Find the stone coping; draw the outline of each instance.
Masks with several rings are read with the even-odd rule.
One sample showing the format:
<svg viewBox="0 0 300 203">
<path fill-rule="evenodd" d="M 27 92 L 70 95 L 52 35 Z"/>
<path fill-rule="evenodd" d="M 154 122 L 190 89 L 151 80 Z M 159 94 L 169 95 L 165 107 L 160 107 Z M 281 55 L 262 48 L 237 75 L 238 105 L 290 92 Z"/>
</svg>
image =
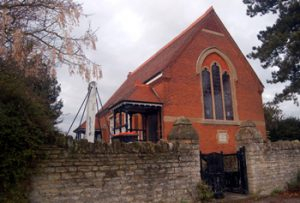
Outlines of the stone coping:
<svg viewBox="0 0 300 203">
<path fill-rule="evenodd" d="M 58 136 L 51 137 L 51 141 L 41 147 L 42 149 L 51 148 L 58 148 L 65 149 L 70 152 L 79 153 L 88 153 L 109 154 L 132 153 L 142 154 L 151 154 L 169 152 L 178 152 L 182 149 L 186 149 L 191 148 L 192 150 L 198 148 L 198 143 L 190 142 L 186 142 L 186 140 L 181 140 L 183 141 L 177 140 L 172 142 L 168 142 L 164 140 L 160 140 L 160 141 L 156 143 L 148 142 L 139 142 L 125 143 L 116 141 L 110 144 L 104 143 L 99 142 L 91 143 L 84 139 L 78 140 L 74 140 L 72 136 L 65 136 L 62 135 Z"/>
</svg>

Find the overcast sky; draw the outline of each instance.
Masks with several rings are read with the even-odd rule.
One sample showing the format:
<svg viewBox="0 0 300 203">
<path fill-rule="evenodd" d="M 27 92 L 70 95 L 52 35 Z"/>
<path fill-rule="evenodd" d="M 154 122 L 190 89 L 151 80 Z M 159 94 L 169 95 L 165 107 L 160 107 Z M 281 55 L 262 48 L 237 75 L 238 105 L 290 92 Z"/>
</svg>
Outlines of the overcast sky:
<svg viewBox="0 0 300 203">
<path fill-rule="evenodd" d="M 222 1 L 218 0 L 105 0 L 80 0 L 83 5 L 84 13 L 90 15 L 88 19 L 82 19 L 82 30 L 90 23 L 93 28 L 98 29 L 97 34 L 98 39 L 97 46 L 97 51 L 88 51 L 87 53 L 90 58 L 102 66 L 103 78 L 97 81 L 98 87 L 102 101 L 105 102 L 121 84 L 127 77 L 128 72 L 132 71 L 156 52 L 192 23 L 199 17 L 212 5 L 216 12 L 242 51 L 245 56 L 251 51 L 252 46 L 259 45 L 256 35 L 268 25 L 272 25 L 275 21 L 275 16 L 259 16 L 252 18 L 246 15 L 246 7 L 241 0 Z M 63 122 L 58 126 L 63 132 L 67 131 L 71 124 L 87 92 L 88 83 L 79 76 L 69 76 L 67 68 L 58 68 L 58 80 L 62 88 L 61 97 L 64 103 L 63 112 Z M 281 84 L 277 85 L 266 84 L 266 80 L 271 78 L 271 70 L 266 70 L 262 69 L 258 61 L 248 60 L 265 86 L 263 97 L 264 102 L 271 100 L 276 92 L 278 92 L 285 86 Z M 300 113 L 300 108 L 296 106 L 291 102 L 285 102 L 280 106 L 286 115 L 290 115 L 299 117 Z M 77 119 L 73 128 L 77 127 L 80 119 Z"/>
</svg>

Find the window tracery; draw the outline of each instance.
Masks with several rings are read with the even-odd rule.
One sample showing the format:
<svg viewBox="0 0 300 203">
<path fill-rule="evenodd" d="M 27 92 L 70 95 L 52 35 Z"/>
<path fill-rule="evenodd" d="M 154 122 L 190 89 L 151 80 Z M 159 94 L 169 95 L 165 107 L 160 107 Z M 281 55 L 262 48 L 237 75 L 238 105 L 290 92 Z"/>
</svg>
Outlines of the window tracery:
<svg viewBox="0 0 300 203">
<path fill-rule="evenodd" d="M 205 67 L 202 71 L 202 86 L 204 105 L 204 119 L 227 120 L 234 120 L 233 106 L 232 97 L 232 92 L 231 88 L 230 75 L 227 70 L 223 70 L 221 66 L 217 62 L 213 62 L 210 68 Z"/>
</svg>

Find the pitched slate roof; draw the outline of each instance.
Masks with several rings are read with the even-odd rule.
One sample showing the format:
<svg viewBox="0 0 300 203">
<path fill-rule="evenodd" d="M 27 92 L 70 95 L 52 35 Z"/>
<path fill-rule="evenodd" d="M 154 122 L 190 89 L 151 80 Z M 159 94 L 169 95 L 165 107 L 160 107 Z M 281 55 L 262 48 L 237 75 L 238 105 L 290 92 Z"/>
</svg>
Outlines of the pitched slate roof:
<svg viewBox="0 0 300 203">
<path fill-rule="evenodd" d="M 160 101 L 156 94 L 155 94 L 153 90 L 149 85 L 141 84 L 135 84 L 134 88 L 133 88 L 127 93 L 129 94 L 125 96 L 126 100 L 140 102 L 158 103 L 160 103 Z"/>
</svg>

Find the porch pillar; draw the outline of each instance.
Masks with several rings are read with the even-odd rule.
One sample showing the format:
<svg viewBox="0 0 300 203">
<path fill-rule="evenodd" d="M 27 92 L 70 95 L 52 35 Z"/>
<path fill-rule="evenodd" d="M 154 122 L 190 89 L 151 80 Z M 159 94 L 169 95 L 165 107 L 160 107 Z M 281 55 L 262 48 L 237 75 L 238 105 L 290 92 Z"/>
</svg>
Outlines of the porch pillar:
<svg viewBox="0 0 300 203">
<path fill-rule="evenodd" d="M 129 113 L 129 114 L 130 127 L 129 128 L 130 132 L 132 132 L 132 113 Z"/>
<path fill-rule="evenodd" d="M 143 114 L 142 115 L 142 123 L 143 137 L 143 141 L 148 141 L 148 132 L 146 131 L 147 127 L 147 122 L 146 124 L 147 119 L 147 115 Z"/>
<path fill-rule="evenodd" d="M 126 120 L 125 127 L 127 133 L 128 131 L 128 112 L 126 110 L 125 114 Z"/>
<path fill-rule="evenodd" d="M 114 110 L 113 115 L 113 133 L 116 134 L 115 129 L 116 131 L 116 113 Z"/>
<path fill-rule="evenodd" d="M 160 140 L 161 138 L 162 140 L 162 112 L 160 111 L 162 111 L 160 107 L 160 110 L 158 112 L 158 122 L 159 136 L 158 134 Z"/>
<path fill-rule="evenodd" d="M 122 131 L 122 112 L 123 111 L 119 110 L 119 133 L 123 132 Z"/>
</svg>

